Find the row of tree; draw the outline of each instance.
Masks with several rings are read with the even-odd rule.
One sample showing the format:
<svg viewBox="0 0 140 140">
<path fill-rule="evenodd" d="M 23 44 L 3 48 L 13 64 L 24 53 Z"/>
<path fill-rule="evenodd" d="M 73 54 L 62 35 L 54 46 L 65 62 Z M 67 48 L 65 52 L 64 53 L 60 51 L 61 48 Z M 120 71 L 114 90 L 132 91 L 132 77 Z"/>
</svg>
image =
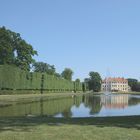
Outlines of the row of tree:
<svg viewBox="0 0 140 140">
<path fill-rule="evenodd" d="M 56 69 L 54 65 L 52 65 L 42 62 L 37 62 L 33 63 L 32 67 L 34 72 L 37 72 L 46 73 L 50 75 L 55 75 L 57 77 L 61 77 L 67 80 L 72 81 L 73 71 L 69 68 L 65 68 L 63 72 L 60 74 L 56 72 Z"/>
<path fill-rule="evenodd" d="M 6 64 L 13 65 L 14 65 L 22 69 L 22 70 L 29 71 L 32 69 L 35 73 L 36 72 L 46 73 L 50 75 L 54 75 L 58 77 L 62 77 L 67 80 L 72 80 L 73 72 L 70 68 L 65 68 L 63 72 L 61 74 L 57 73 L 54 65 L 52 65 L 42 62 L 36 62 L 33 58 L 33 56 L 38 55 L 37 51 L 33 49 L 32 45 L 28 44 L 25 40 L 21 38 L 20 34 L 7 29 L 5 27 L 1 27 L 0 30 L 0 65 Z"/>
</svg>

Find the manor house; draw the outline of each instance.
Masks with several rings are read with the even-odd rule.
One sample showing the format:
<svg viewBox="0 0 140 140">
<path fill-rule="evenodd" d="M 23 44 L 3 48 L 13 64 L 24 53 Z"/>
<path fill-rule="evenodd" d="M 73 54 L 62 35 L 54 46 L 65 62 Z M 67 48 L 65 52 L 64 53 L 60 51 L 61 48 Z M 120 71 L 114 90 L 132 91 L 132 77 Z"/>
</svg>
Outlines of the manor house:
<svg viewBox="0 0 140 140">
<path fill-rule="evenodd" d="M 102 90 L 103 92 L 107 91 L 112 92 L 126 92 L 130 91 L 130 88 L 128 84 L 128 80 L 127 80 L 123 78 L 117 77 L 119 78 L 114 78 L 108 77 L 110 78 L 105 78 L 102 82 Z"/>
</svg>

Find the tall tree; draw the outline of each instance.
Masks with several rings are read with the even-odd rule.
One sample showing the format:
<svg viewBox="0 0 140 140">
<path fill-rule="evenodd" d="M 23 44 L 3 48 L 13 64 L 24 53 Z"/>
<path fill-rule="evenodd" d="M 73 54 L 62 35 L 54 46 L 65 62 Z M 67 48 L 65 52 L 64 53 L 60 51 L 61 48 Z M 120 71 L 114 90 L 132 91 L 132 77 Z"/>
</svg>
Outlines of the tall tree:
<svg viewBox="0 0 140 140">
<path fill-rule="evenodd" d="M 15 59 L 14 56 L 14 52 L 15 46 L 13 45 L 13 41 L 11 36 L 10 38 L 10 32 L 8 30 L 7 31 L 5 27 L 1 27 L 3 28 L 0 28 L 0 64 L 13 64 L 15 60 L 13 59 Z"/>
<path fill-rule="evenodd" d="M 20 37 L 20 34 L 18 33 L 13 32 L 9 30 L 4 27 L 1 27 L 0 30 L 0 64 L 11 64 L 15 65 L 24 70 L 30 70 L 30 63 L 31 65 L 34 61 L 34 59 L 32 57 L 35 55 L 37 55 L 37 51 L 34 50 L 33 47 Z"/>
<path fill-rule="evenodd" d="M 80 79 L 77 78 L 75 81 L 75 82 L 80 83 Z"/>
<path fill-rule="evenodd" d="M 97 72 L 93 72 L 93 71 L 89 73 L 90 78 L 89 79 L 89 90 L 93 90 L 95 92 L 99 92 L 101 89 L 101 82 L 102 80 L 100 74 Z"/>
<path fill-rule="evenodd" d="M 55 76 L 60 78 L 61 76 L 61 74 L 57 73 L 55 73 Z"/>
<path fill-rule="evenodd" d="M 131 88 L 132 91 L 136 91 L 136 87 L 138 84 L 138 80 L 136 79 L 130 78 L 126 79 L 128 80 L 128 84 Z"/>
<path fill-rule="evenodd" d="M 72 80 L 73 72 L 70 68 L 65 68 L 63 72 L 61 74 L 64 79 L 71 81 Z"/>
<path fill-rule="evenodd" d="M 135 87 L 135 91 L 140 92 L 140 82 L 137 82 L 136 86 Z"/>
<path fill-rule="evenodd" d="M 90 78 L 85 78 L 84 81 L 86 91 L 87 90 L 89 90 L 89 84 Z"/>
<path fill-rule="evenodd" d="M 33 71 L 36 72 L 46 73 L 48 69 L 48 64 L 43 62 L 37 62 L 33 63 Z"/>
<path fill-rule="evenodd" d="M 56 74 L 55 73 L 55 66 L 54 65 L 50 65 L 46 63 L 42 62 L 36 62 L 33 64 L 33 68 L 34 72 L 38 72 L 45 73 L 52 75 Z"/>
<path fill-rule="evenodd" d="M 75 82 L 75 89 L 74 87 L 76 93 L 77 90 L 79 90 L 80 83 L 80 79 L 76 79 Z"/>
</svg>

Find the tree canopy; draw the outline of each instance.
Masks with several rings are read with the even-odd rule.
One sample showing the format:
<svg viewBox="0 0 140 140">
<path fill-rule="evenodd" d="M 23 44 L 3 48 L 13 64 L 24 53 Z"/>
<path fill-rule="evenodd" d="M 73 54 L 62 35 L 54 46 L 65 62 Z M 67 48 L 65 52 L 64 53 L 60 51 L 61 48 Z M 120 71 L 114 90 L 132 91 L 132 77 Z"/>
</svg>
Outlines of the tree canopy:
<svg viewBox="0 0 140 140">
<path fill-rule="evenodd" d="M 34 50 L 33 47 L 24 40 L 21 37 L 19 33 L 16 33 L 9 30 L 4 27 L 0 27 L 0 64 L 8 64 L 15 65 L 24 70 L 30 70 L 30 64 L 31 64 L 35 61 L 32 57 L 35 55 L 37 55 L 37 51 Z"/>
<path fill-rule="evenodd" d="M 36 62 L 33 64 L 33 68 L 34 72 L 38 72 L 45 73 L 52 75 L 56 74 L 55 73 L 55 69 L 54 65 L 52 65 L 42 62 Z"/>
<path fill-rule="evenodd" d="M 62 77 L 67 80 L 71 81 L 72 80 L 73 72 L 70 68 L 65 68 L 63 72 L 61 74 Z"/>
<path fill-rule="evenodd" d="M 99 92 L 101 89 L 101 82 L 102 80 L 100 74 L 98 72 L 94 72 L 92 70 L 89 74 L 90 78 L 88 79 L 89 89 L 89 90 L 93 90 L 95 92 Z"/>
<path fill-rule="evenodd" d="M 131 88 L 132 91 L 140 91 L 140 84 L 137 79 L 130 78 L 126 79 L 128 80 L 128 84 Z"/>
<path fill-rule="evenodd" d="M 78 77 L 75 81 L 75 82 L 80 83 L 80 79 Z"/>
</svg>

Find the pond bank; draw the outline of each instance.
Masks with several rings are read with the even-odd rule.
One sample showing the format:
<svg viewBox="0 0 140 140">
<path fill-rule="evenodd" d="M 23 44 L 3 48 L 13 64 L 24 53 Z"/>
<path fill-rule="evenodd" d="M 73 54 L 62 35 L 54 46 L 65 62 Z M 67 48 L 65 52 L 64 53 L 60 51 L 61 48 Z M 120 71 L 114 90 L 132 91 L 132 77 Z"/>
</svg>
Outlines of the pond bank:
<svg viewBox="0 0 140 140">
<path fill-rule="evenodd" d="M 40 98 L 45 99 L 57 99 L 61 98 L 72 97 L 82 95 L 87 93 L 45 93 L 43 94 L 23 94 L 9 95 L 0 95 L 0 102 L 8 101 L 11 102 L 20 101 L 25 100 L 23 101 L 27 100 L 31 100 L 31 99 L 35 101 L 40 100 Z"/>
</svg>

